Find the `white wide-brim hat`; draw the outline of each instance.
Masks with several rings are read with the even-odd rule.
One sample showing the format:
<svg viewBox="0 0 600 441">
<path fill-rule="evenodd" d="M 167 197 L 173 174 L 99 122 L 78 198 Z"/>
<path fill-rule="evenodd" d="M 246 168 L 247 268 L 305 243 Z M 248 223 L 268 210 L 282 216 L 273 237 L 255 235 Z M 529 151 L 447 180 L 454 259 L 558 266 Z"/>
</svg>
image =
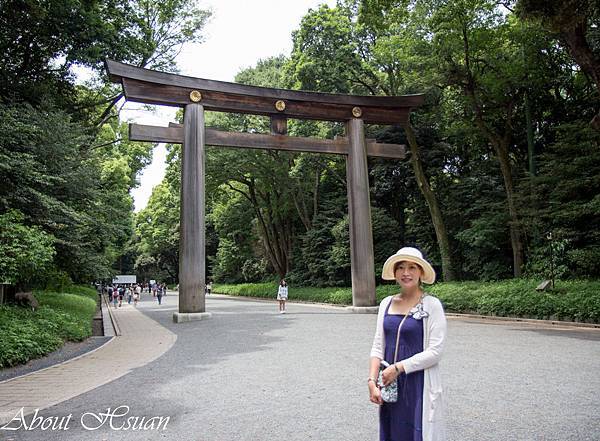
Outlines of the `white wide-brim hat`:
<svg viewBox="0 0 600 441">
<path fill-rule="evenodd" d="M 423 259 L 422 254 L 418 249 L 411 247 L 403 247 L 395 254 L 389 257 L 384 264 L 382 272 L 382 279 L 387 280 L 395 280 L 394 269 L 396 263 L 403 261 L 409 261 L 417 264 L 422 268 L 423 272 L 422 282 L 428 284 L 432 284 L 435 282 L 436 274 L 430 263 Z"/>
</svg>

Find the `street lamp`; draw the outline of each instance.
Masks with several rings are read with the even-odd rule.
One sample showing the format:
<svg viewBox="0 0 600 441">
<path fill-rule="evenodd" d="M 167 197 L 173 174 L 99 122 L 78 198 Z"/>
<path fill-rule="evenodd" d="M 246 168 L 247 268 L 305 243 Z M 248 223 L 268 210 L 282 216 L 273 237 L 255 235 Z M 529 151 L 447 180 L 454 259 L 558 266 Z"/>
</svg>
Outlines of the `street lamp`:
<svg viewBox="0 0 600 441">
<path fill-rule="evenodd" d="M 554 263 L 553 250 L 553 243 L 552 238 L 553 240 L 552 232 L 548 232 L 547 237 L 549 241 L 550 245 L 550 257 L 551 277 L 552 289 L 556 288 L 555 287 Z"/>
</svg>

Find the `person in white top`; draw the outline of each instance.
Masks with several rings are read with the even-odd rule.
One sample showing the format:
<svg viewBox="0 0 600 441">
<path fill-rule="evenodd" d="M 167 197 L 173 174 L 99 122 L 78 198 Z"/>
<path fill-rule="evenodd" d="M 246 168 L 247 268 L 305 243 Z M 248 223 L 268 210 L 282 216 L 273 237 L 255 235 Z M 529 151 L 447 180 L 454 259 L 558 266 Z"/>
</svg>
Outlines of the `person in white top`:
<svg viewBox="0 0 600 441">
<path fill-rule="evenodd" d="M 369 376 L 367 380 L 371 402 L 379 405 L 380 439 L 418 439 L 424 441 L 442 441 L 446 440 L 443 415 L 443 391 L 439 365 L 446 338 L 446 320 L 441 301 L 423 291 L 421 283 L 432 284 L 435 280 L 435 271 L 416 248 L 404 247 L 388 258 L 384 265 L 382 279 L 395 280 L 401 288 L 398 294 L 384 298 L 380 304 L 375 335 L 371 352 Z M 394 394 L 386 394 L 387 401 L 383 400 L 381 388 L 390 385 L 397 384 L 397 396 L 394 402 Z M 380 365 L 383 370 L 379 379 Z"/>
<path fill-rule="evenodd" d="M 285 314 L 286 310 L 286 301 L 288 298 L 288 286 L 285 280 L 283 279 L 282 279 L 278 288 L 277 300 L 279 301 L 279 313 Z"/>
</svg>

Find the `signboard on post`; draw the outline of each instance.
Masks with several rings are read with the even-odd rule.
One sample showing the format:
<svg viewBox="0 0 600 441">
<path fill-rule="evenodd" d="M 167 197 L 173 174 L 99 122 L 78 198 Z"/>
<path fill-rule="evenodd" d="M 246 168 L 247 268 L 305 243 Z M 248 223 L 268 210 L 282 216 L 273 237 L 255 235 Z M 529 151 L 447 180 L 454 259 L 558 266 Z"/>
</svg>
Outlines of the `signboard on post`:
<svg viewBox="0 0 600 441">
<path fill-rule="evenodd" d="M 112 283 L 115 284 L 135 284 L 136 282 L 136 275 L 118 275 L 113 278 Z"/>
</svg>

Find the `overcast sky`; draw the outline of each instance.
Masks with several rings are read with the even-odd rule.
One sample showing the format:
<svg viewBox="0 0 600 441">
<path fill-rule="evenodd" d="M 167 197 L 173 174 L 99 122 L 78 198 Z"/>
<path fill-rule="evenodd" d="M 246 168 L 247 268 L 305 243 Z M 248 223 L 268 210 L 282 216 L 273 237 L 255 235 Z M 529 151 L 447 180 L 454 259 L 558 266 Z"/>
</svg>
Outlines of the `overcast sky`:
<svg viewBox="0 0 600 441">
<path fill-rule="evenodd" d="M 214 15 L 204 31 L 205 39 L 204 43 L 186 45 L 177 59 L 178 65 L 183 75 L 225 81 L 232 81 L 237 73 L 245 68 L 254 66 L 258 60 L 281 54 L 289 55 L 291 48 L 291 32 L 298 28 L 301 18 L 312 8 L 324 3 L 334 7 L 336 0 L 200 0 L 201 5 L 212 9 Z M 135 212 L 145 208 L 154 186 L 161 182 L 164 175 L 166 151 L 164 145 L 159 145 L 155 150 L 152 164 L 145 169 L 141 176 L 141 185 L 132 191 L 135 203 Z M 120 118 L 140 123 L 166 126 L 170 121 L 174 121 L 175 109 L 163 107 L 156 112 L 151 112 L 134 103 L 126 105 Z"/>
</svg>

